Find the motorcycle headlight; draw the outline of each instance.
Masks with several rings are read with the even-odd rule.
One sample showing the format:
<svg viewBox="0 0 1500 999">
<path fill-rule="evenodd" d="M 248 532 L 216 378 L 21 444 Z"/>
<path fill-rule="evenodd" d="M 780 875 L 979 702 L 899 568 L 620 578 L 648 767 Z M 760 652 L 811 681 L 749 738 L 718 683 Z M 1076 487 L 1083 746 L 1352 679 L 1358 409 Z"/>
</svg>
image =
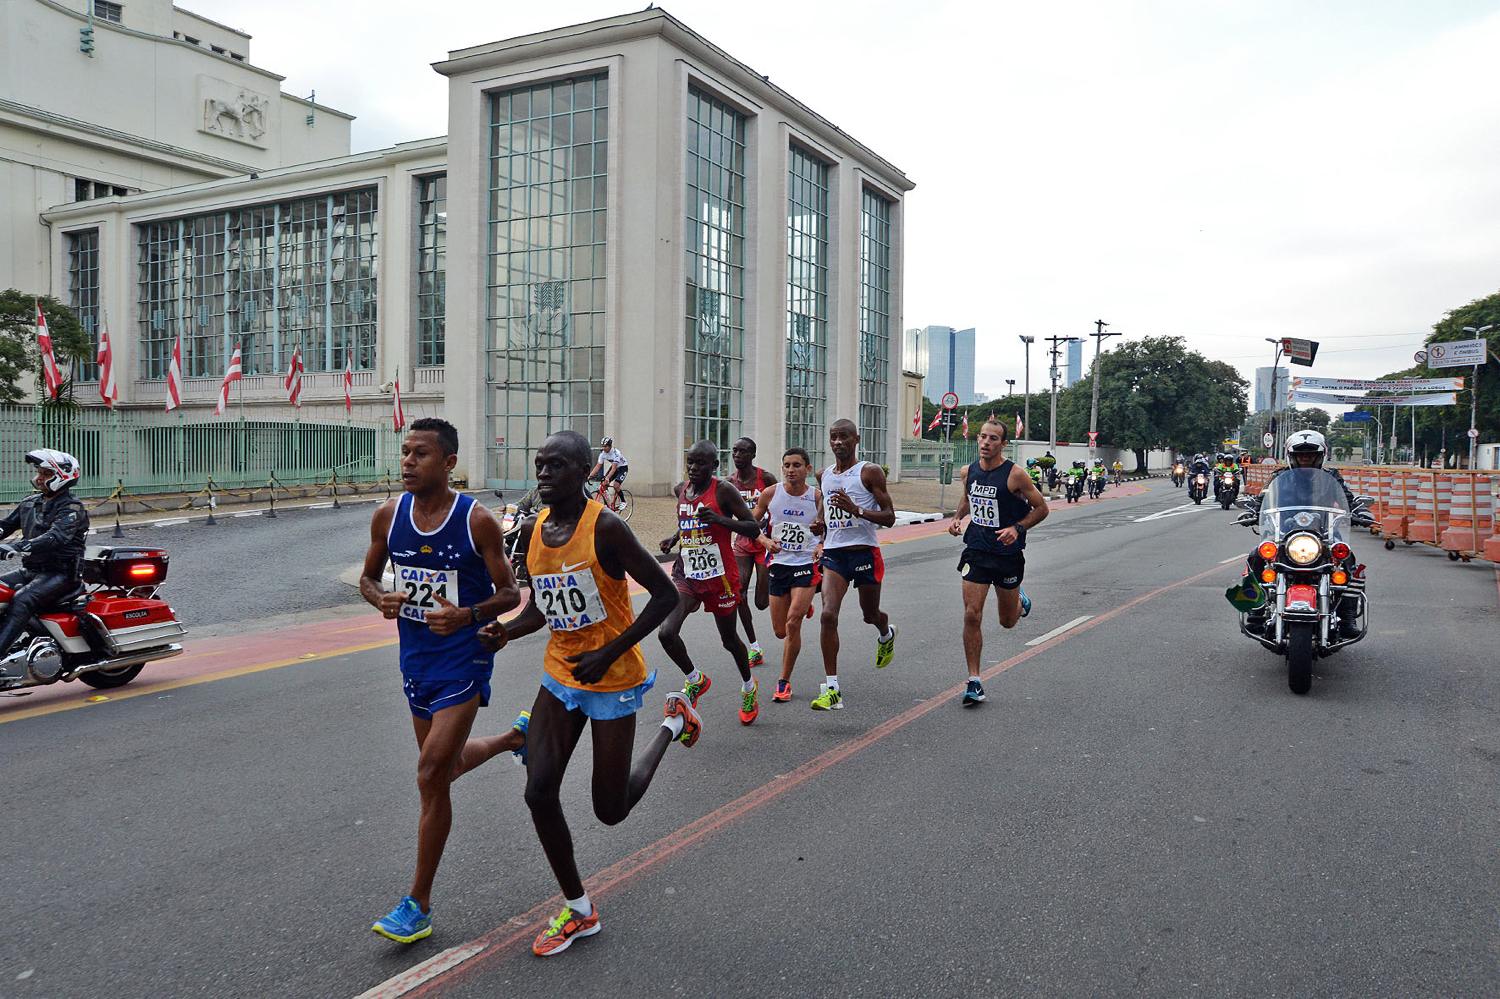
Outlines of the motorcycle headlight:
<svg viewBox="0 0 1500 999">
<path fill-rule="evenodd" d="M 1197 475 L 1195 480 L 1197 484 L 1201 485 L 1206 484 L 1206 479 L 1204 475 L 1200 474 Z"/>
<path fill-rule="evenodd" d="M 1286 555 L 1289 561 L 1298 566 L 1307 566 L 1318 560 L 1322 553 L 1322 542 L 1314 535 L 1302 533 L 1294 535 L 1285 542 Z"/>
</svg>

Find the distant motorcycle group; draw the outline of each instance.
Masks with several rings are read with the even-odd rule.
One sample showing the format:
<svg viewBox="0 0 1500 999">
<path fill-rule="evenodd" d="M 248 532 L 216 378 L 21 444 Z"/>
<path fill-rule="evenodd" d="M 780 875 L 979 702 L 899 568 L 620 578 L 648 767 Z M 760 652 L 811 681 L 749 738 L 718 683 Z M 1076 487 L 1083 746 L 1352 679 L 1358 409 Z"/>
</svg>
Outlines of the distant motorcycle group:
<svg viewBox="0 0 1500 999">
<path fill-rule="evenodd" d="M 1190 499 L 1196 504 L 1201 504 L 1208 496 L 1211 488 L 1215 500 L 1226 511 L 1238 500 L 1244 477 L 1244 468 L 1232 454 L 1224 453 L 1217 454 L 1212 466 L 1204 454 L 1198 453 L 1187 463 L 1180 456 L 1173 464 L 1171 476 L 1174 487 L 1181 487 L 1186 482 Z"/>
</svg>

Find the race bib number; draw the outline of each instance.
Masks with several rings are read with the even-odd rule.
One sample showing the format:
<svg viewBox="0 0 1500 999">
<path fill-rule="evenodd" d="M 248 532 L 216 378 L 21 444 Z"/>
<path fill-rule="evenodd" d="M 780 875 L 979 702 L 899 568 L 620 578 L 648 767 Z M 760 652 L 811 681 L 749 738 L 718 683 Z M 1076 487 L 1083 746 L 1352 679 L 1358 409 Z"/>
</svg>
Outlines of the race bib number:
<svg viewBox="0 0 1500 999">
<path fill-rule="evenodd" d="M 1000 526 L 997 500 L 993 497 L 971 496 L 970 502 L 971 521 L 981 527 L 996 528 Z"/>
<path fill-rule="evenodd" d="M 725 568 L 719 546 L 709 538 L 688 539 L 683 538 L 682 559 L 685 578 L 696 581 L 711 580 L 725 575 Z"/>
<path fill-rule="evenodd" d="M 798 522 L 784 521 L 778 524 L 776 530 L 776 539 L 782 551 L 791 552 L 801 552 L 809 550 L 812 546 L 811 535 L 806 525 Z"/>
<path fill-rule="evenodd" d="M 608 616 L 592 571 L 584 570 L 579 572 L 545 574 L 532 576 L 532 592 L 537 606 L 552 631 L 577 631 L 605 620 Z"/>
<path fill-rule="evenodd" d="M 458 604 L 459 576 L 457 570 L 445 569 L 429 569 L 393 565 L 397 591 L 405 594 L 406 600 L 401 606 L 400 617 L 425 624 L 427 613 L 439 607 L 438 598 L 454 604 Z"/>
<path fill-rule="evenodd" d="M 826 505 L 826 526 L 829 531 L 847 529 L 853 526 L 855 519 L 854 513 L 835 507 L 830 500 Z"/>
</svg>

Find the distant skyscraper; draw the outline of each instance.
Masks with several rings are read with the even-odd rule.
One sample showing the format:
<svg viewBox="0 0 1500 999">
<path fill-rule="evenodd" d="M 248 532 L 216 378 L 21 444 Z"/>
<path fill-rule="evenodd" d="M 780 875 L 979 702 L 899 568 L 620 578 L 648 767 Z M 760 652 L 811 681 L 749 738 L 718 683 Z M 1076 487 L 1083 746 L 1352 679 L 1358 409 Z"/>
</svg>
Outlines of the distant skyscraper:
<svg viewBox="0 0 1500 999">
<path fill-rule="evenodd" d="M 929 338 L 925 328 L 912 328 L 904 332 L 902 363 L 903 370 L 926 376 L 929 368 L 928 359 L 928 346 Z"/>
<path fill-rule="evenodd" d="M 925 375 L 924 391 L 928 399 L 939 401 L 946 392 L 952 391 L 958 396 L 960 405 L 973 405 L 976 400 L 974 389 L 976 331 L 972 328 L 960 330 L 944 326 L 929 326 L 906 331 L 904 362 L 910 370 L 916 370 Z M 913 363 L 922 364 L 923 368 L 912 368 Z"/>
<path fill-rule="evenodd" d="M 1083 342 L 1075 341 L 1067 344 L 1067 359 L 1063 387 L 1069 387 L 1075 384 L 1081 379 L 1083 363 Z"/>
<path fill-rule="evenodd" d="M 1256 369 L 1254 396 L 1254 412 L 1264 412 L 1273 408 L 1273 401 L 1278 401 L 1284 407 L 1289 374 L 1288 369 L 1279 367 L 1273 368 L 1268 366 Z M 1276 385 L 1272 388 L 1273 370 L 1275 374 Z"/>
</svg>

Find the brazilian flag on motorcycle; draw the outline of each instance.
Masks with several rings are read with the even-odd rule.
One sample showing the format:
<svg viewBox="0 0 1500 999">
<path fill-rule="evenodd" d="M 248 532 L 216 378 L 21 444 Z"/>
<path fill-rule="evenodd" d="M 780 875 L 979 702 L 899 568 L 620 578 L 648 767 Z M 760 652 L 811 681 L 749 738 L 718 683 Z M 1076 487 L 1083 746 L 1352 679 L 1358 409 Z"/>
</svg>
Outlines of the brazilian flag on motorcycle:
<svg viewBox="0 0 1500 999">
<path fill-rule="evenodd" d="M 1240 581 L 1226 589 L 1225 596 L 1237 612 L 1244 613 L 1257 609 L 1265 605 L 1267 598 L 1266 591 L 1254 577 L 1247 574 Z"/>
</svg>

